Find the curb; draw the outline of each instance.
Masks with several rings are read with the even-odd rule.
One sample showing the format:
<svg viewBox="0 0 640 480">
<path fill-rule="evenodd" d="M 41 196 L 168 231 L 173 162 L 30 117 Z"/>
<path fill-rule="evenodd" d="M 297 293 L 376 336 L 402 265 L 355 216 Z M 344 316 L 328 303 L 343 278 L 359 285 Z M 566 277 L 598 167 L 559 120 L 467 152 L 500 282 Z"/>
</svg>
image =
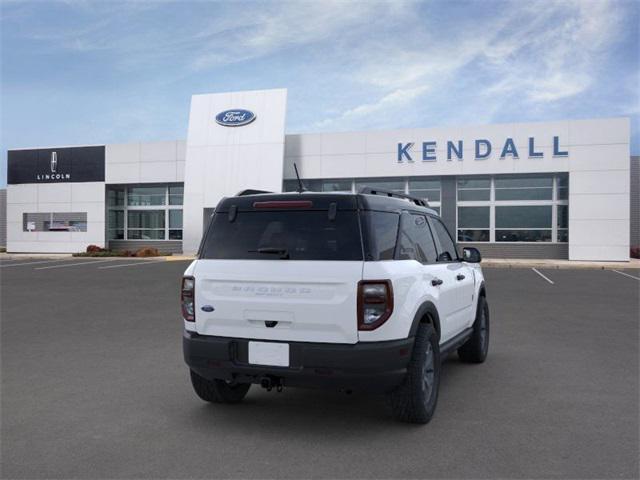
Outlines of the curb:
<svg viewBox="0 0 640 480">
<path fill-rule="evenodd" d="M 195 259 L 196 257 L 195 256 L 181 255 L 170 255 L 172 256 L 168 256 L 164 257 L 166 261 L 190 261 Z"/>
<path fill-rule="evenodd" d="M 526 268 L 554 269 L 559 270 L 563 269 L 572 270 L 580 269 L 583 270 L 608 270 L 617 269 L 621 270 L 628 269 L 640 269 L 640 262 L 626 263 L 574 263 L 561 264 L 559 263 L 549 263 L 527 262 L 520 263 L 500 262 L 493 262 L 490 260 L 483 260 L 481 264 L 482 267 L 511 269 Z"/>
</svg>

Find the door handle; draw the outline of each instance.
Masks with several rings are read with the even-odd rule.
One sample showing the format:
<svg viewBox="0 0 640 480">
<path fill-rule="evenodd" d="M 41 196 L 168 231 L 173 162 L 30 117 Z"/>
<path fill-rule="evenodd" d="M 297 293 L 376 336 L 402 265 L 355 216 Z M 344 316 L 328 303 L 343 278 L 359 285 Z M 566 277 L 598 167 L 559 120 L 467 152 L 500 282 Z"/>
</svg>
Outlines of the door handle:
<svg viewBox="0 0 640 480">
<path fill-rule="evenodd" d="M 458 274 L 456 277 L 457 280 L 460 281 L 465 279 L 466 278 L 465 275 L 461 274 Z"/>
<path fill-rule="evenodd" d="M 432 286 L 438 286 L 442 284 L 443 282 L 444 281 L 438 278 L 434 278 L 431 282 Z"/>
</svg>

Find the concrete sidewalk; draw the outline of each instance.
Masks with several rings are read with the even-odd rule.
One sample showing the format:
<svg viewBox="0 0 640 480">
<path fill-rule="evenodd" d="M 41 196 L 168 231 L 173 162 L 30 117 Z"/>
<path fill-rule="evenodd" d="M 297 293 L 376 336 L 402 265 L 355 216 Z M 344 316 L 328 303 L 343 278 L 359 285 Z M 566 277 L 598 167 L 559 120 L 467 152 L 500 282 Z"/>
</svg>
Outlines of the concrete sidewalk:
<svg viewBox="0 0 640 480">
<path fill-rule="evenodd" d="M 560 260 L 546 259 L 500 259 L 484 258 L 481 264 L 484 267 L 511 268 L 527 268 L 562 269 L 640 269 L 640 259 L 632 259 L 628 262 L 607 262 L 585 261 Z"/>
<path fill-rule="evenodd" d="M 559 260 L 547 259 L 502 259 L 484 258 L 482 261 L 482 267 L 503 268 L 527 268 L 562 269 L 640 269 L 640 259 L 632 259 L 628 262 L 606 262 L 584 261 Z M 29 259 L 59 259 L 72 258 L 71 254 L 32 254 L 28 253 L 20 254 L 0 253 L 0 259 L 14 260 Z M 196 258 L 192 255 L 173 255 L 162 257 L 154 257 L 158 259 L 163 258 L 167 261 L 189 261 Z M 137 259 L 136 257 L 108 257 L 116 259 L 120 258 Z M 150 257 L 141 257 L 144 259 Z"/>
</svg>

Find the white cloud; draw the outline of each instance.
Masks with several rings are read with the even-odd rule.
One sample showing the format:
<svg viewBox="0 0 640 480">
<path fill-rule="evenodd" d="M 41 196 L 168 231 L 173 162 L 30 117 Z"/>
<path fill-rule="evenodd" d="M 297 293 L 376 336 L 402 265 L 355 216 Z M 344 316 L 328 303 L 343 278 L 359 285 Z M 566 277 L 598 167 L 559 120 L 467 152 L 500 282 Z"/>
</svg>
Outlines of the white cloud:
<svg viewBox="0 0 640 480">
<path fill-rule="evenodd" d="M 336 117 L 323 120 L 314 124 L 314 128 L 323 128 L 339 122 L 349 121 L 351 119 L 374 114 L 382 111 L 398 109 L 405 106 L 415 99 L 419 97 L 427 91 L 428 86 L 420 86 L 412 88 L 395 90 L 387 94 L 377 101 L 372 103 L 366 103 L 347 110 Z"/>
<path fill-rule="evenodd" d="M 398 2 L 326 0 L 321 2 L 280 2 L 266 5 L 266 9 L 257 10 L 247 19 L 233 15 L 217 19 L 211 31 L 206 29 L 197 35 L 198 40 L 202 45 L 191 64 L 194 69 L 199 70 L 259 58 L 281 50 L 328 41 L 337 45 L 344 36 L 353 37 L 352 29 L 366 30 L 371 19 L 375 21 L 388 20 L 402 14 L 405 10 L 405 1 Z"/>
<path fill-rule="evenodd" d="M 377 100 L 351 106 L 346 112 L 323 120 L 310 126 L 311 130 L 330 127 L 349 128 L 375 111 L 391 113 L 396 111 L 398 102 L 388 100 L 397 92 L 406 91 L 416 92 L 412 99 L 424 96 L 425 100 L 435 99 L 440 91 L 447 92 L 450 86 L 466 81 L 478 92 L 478 101 L 487 103 L 486 111 L 496 111 L 501 103 L 517 100 L 535 105 L 561 101 L 585 92 L 592 86 L 603 56 L 619 34 L 621 20 L 624 13 L 621 5 L 617 2 L 576 0 L 564 2 L 546 1 L 511 3 L 499 15 L 479 20 L 471 16 L 462 22 L 456 22 L 457 30 L 447 37 L 433 37 L 428 34 L 429 18 L 422 18 L 423 29 L 411 23 L 408 27 L 413 33 L 410 43 L 405 37 L 390 41 L 380 48 L 368 44 L 362 45 L 363 61 L 352 78 L 364 88 L 368 88 Z M 414 15 L 409 13 L 405 21 L 410 22 Z"/>
</svg>

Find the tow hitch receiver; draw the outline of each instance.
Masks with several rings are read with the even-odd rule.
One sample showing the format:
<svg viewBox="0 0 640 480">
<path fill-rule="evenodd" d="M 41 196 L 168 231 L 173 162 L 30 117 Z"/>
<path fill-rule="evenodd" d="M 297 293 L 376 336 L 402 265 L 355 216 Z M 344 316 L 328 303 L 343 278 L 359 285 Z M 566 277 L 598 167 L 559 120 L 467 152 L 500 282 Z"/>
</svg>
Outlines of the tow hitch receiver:
<svg viewBox="0 0 640 480">
<path fill-rule="evenodd" d="M 263 376 L 260 381 L 260 385 L 268 391 L 270 391 L 275 387 L 277 392 L 282 392 L 283 388 L 283 383 L 281 378 L 273 376 Z"/>
</svg>

